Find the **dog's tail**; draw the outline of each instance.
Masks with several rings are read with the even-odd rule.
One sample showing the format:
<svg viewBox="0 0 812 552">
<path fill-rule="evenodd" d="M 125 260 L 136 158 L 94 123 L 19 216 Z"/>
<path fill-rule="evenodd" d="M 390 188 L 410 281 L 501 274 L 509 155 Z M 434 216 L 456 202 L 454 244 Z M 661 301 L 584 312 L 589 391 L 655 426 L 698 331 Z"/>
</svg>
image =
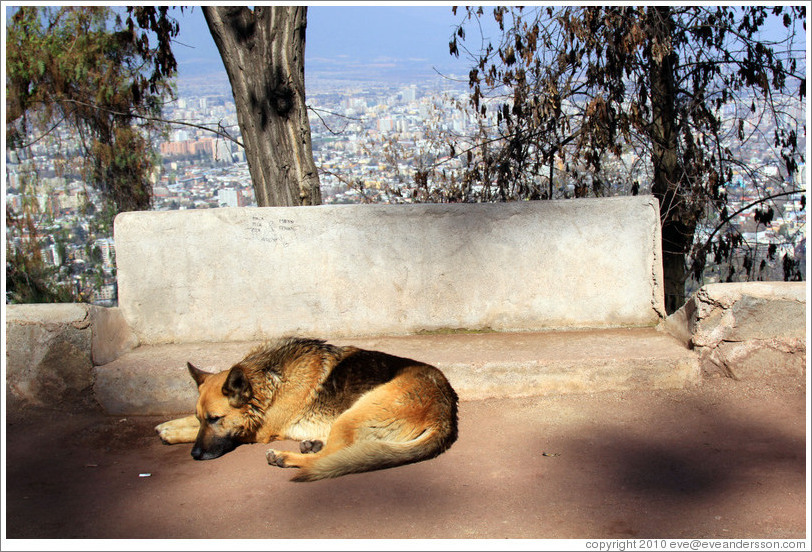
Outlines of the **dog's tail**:
<svg viewBox="0 0 812 552">
<path fill-rule="evenodd" d="M 320 458 L 308 467 L 302 469 L 290 480 L 297 482 L 310 482 L 350 474 L 376 470 L 398 466 L 430 459 L 447 450 L 456 439 L 456 431 L 442 436 L 436 428 L 425 431 L 414 439 L 407 441 L 367 440 L 358 441 L 347 447 Z"/>
</svg>

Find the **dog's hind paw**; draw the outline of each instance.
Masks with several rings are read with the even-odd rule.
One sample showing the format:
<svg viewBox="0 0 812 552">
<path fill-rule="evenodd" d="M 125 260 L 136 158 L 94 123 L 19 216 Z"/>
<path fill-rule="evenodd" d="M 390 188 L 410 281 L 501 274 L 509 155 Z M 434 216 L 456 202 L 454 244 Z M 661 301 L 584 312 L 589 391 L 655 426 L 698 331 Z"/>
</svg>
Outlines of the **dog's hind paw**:
<svg viewBox="0 0 812 552">
<path fill-rule="evenodd" d="M 273 449 L 269 449 L 266 453 L 266 458 L 269 465 L 275 466 L 283 468 L 288 467 L 285 462 L 284 457 L 284 453 L 277 451 Z"/>
<path fill-rule="evenodd" d="M 300 443 L 300 452 L 304 454 L 311 453 L 317 453 L 322 449 L 324 445 L 323 441 L 317 440 L 305 440 Z"/>
</svg>

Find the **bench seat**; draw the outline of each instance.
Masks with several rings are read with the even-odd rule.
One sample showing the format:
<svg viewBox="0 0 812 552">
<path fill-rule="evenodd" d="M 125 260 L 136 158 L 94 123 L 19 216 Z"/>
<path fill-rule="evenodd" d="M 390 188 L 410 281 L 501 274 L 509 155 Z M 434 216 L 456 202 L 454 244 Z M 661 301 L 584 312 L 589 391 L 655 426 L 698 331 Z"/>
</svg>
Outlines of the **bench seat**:
<svg viewBox="0 0 812 552">
<path fill-rule="evenodd" d="M 567 331 L 459 333 L 332 339 L 331 343 L 376 350 L 433 364 L 444 372 L 462 400 L 613 390 L 682 388 L 700 382 L 700 371 L 697 356 L 668 334 L 649 327 Z M 139 347 L 110 363 L 95 368 L 95 397 L 109 413 L 124 415 L 175 415 L 192 413 L 198 393 L 186 369 L 187 360 L 206 371 L 226 370 L 260 342 L 223 342 L 150 345 Z"/>
</svg>

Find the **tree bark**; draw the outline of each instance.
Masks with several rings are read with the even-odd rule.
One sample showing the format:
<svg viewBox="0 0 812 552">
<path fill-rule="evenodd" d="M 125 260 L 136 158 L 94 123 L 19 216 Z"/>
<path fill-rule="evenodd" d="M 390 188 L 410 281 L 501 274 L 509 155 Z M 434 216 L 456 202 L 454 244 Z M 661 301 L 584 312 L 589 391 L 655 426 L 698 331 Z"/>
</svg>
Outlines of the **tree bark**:
<svg viewBox="0 0 812 552">
<path fill-rule="evenodd" d="M 649 59 L 649 73 L 652 114 L 651 129 L 653 174 L 652 193 L 659 200 L 661 213 L 665 303 L 667 313 L 673 313 L 685 303 L 686 261 L 693 239 L 695 224 L 690 224 L 683 188 L 685 175 L 679 156 L 676 105 L 677 94 L 675 81 L 676 67 L 678 63 L 677 54 L 668 47 L 674 26 L 669 7 L 649 8 L 648 10 L 651 51 Z"/>
<path fill-rule="evenodd" d="M 226 69 L 231 85 L 247 159 L 258 206 L 292 206 L 321 204 L 318 174 L 312 154 L 311 135 L 305 100 L 304 73 L 304 52 L 307 8 L 302 6 L 259 6 L 252 10 L 244 6 L 215 7 L 205 6 L 203 12 Z"/>
</svg>

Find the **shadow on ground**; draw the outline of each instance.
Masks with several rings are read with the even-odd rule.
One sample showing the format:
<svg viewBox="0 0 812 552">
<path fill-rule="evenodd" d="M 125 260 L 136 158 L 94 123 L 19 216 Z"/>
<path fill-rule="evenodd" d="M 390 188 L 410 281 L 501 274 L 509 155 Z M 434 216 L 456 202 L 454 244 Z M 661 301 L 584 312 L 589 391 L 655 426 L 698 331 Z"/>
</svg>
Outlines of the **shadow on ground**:
<svg viewBox="0 0 812 552">
<path fill-rule="evenodd" d="M 630 537 L 695 538 L 805 538 L 805 394 L 801 386 L 775 387 L 716 380 L 690 390 L 613 393 L 463 402 L 460 411 L 460 440 L 447 452 L 433 461 L 304 485 L 287 481 L 293 472 L 270 467 L 264 461 L 265 444 L 244 446 L 216 461 L 191 461 L 189 445 L 163 446 L 152 432 L 158 418 L 116 418 L 21 409 L 10 412 L 7 424 L 7 534 L 9 538 L 620 538 Z"/>
</svg>

